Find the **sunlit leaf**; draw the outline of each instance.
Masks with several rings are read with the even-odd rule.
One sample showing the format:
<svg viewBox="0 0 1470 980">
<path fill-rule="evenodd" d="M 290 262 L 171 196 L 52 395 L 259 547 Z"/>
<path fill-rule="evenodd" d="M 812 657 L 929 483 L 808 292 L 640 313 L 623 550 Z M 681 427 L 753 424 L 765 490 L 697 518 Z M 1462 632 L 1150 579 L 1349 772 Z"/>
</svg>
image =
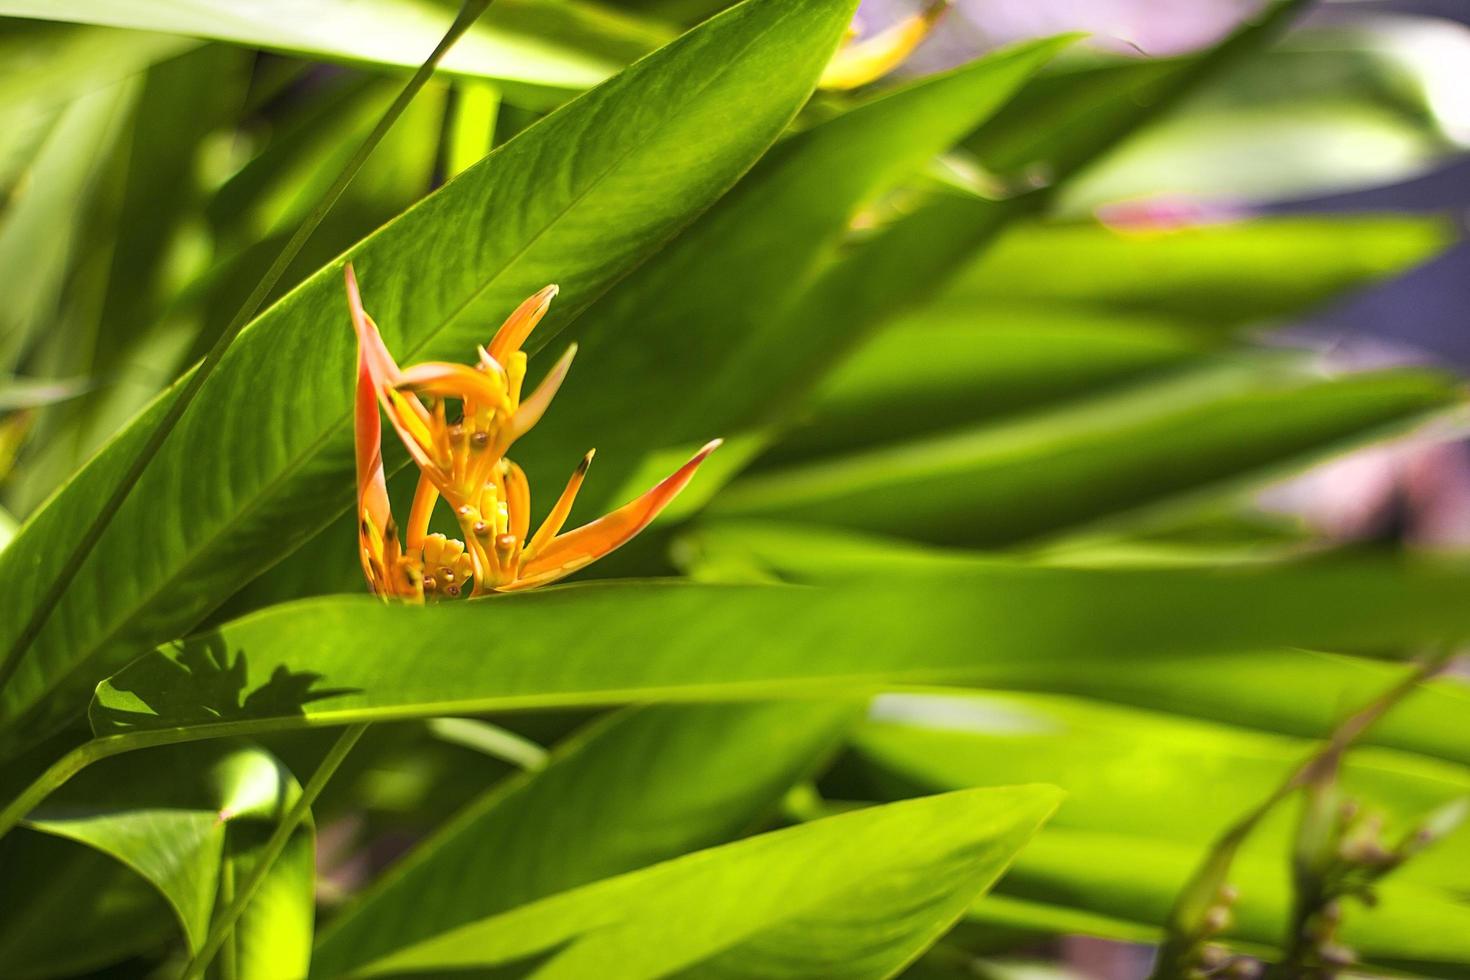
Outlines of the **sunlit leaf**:
<svg viewBox="0 0 1470 980">
<path fill-rule="evenodd" d="M 314 0 L 309 12 L 268 0 L 252 0 L 248 3 L 226 3 L 221 0 L 170 0 L 166 3 L 141 6 L 116 0 L 3 0 L 0 15 L 72 22 L 205 38 L 340 61 L 401 69 L 419 66 L 446 30 L 454 12 L 448 7 L 423 0 L 372 0 L 370 5 L 344 0 Z M 560 42 L 542 33 L 496 22 L 516 19 L 491 13 L 446 55 L 442 71 L 518 85 L 532 94 L 539 92 L 574 92 L 598 84 L 622 66 L 622 62 Z"/>
<path fill-rule="evenodd" d="M 475 711 L 663 700 L 696 701 L 800 696 L 819 691 L 865 691 L 888 685 L 940 680 L 1032 688 L 1098 665 L 1292 645 L 1372 651 L 1459 636 L 1470 624 L 1470 609 L 1449 600 L 1465 586 L 1466 570 L 1460 564 L 1358 561 L 1226 569 L 1074 570 L 991 562 L 894 569 L 893 576 L 824 588 L 617 583 L 557 588 L 538 593 L 427 608 L 388 607 L 368 597 L 330 597 L 275 607 L 135 662 L 99 687 L 91 715 L 97 735 L 167 732 L 178 739 Z M 517 643 L 488 646 L 465 638 L 515 635 Z"/>
<path fill-rule="evenodd" d="M 976 896 L 986 890 L 1054 808 L 1060 794 L 1049 787 L 1035 786 L 942 795 L 833 817 L 730 844 L 560 894 L 451 931 L 368 966 L 361 975 L 485 966 L 536 959 L 540 977 L 654 978 L 689 970 L 713 976 L 780 978 L 880 978 L 892 975 L 930 944 Z M 874 916 L 884 919 L 881 931 L 871 927 Z"/>
<path fill-rule="evenodd" d="M 406 361 L 443 356 L 461 359 L 525 296 L 556 280 L 566 309 L 580 309 L 725 190 L 779 133 L 806 97 L 851 12 L 851 0 L 748 0 L 550 116 L 359 245 L 351 254 L 366 296 L 391 348 Z M 346 318 L 339 263 L 332 263 L 246 328 L 80 570 L 57 566 L 172 396 L 156 401 L 35 517 L 0 556 L 0 588 L 8 597 L 0 644 L 9 651 L 40 594 L 59 575 L 71 579 L 65 596 L 0 693 L 0 715 L 7 730 L 29 714 L 24 740 L 79 708 L 92 684 L 115 664 L 191 626 L 230 592 L 344 512 L 352 501 L 351 394 L 355 345 Z"/>
<path fill-rule="evenodd" d="M 1316 381 L 1276 374 L 1268 366 L 1229 366 L 1197 371 L 993 425 L 976 426 L 852 454 L 752 475 L 737 481 L 709 507 L 712 514 L 825 523 L 911 537 L 940 544 L 988 546 L 1013 543 L 1108 518 L 1222 485 L 1236 487 L 1311 461 L 1328 452 L 1405 427 L 1460 401 L 1458 384 L 1446 377 L 1416 372 L 1387 372 Z"/>
<path fill-rule="evenodd" d="M 253 865 L 256 851 L 299 791 L 293 779 L 273 758 L 256 748 L 172 747 L 100 763 L 66 786 L 29 817 L 27 827 L 83 844 L 106 854 L 147 880 L 168 901 L 191 949 L 196 949 L 206 936 L 223 880 L 242 881 Z M 241 963 L 256 957 L 256 971 L 264 965 L 292 976 L 304 972 L 311 944 L 313 835 L 308 825 L 299 829 L 240 924 L 237 936 Z"/>
<path fill-rule="evenodd" d="M 380 884 L 337 918 L 324 934 L 314 959 L 314 970 L 324 977 L 345 973 L 435 935 L 561 891 L 732 839 L 755 823 L 791 785 L 809 771 L 857 717 L 856 705 L 809 703 L 650 707 L 616 715 L 560 747 L 543 770 L 517 778 L 513 785 L 490 789 L 402 860 Z"/>
</svg>

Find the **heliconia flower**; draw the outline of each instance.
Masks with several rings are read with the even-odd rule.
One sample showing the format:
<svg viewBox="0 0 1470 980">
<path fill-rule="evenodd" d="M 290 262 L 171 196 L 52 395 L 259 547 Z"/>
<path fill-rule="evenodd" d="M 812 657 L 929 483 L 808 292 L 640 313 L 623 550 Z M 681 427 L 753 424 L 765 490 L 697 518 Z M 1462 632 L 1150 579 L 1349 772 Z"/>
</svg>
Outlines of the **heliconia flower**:
<svg viewBox="0 0 1470 980">
<path fill-rule="evenodd" d="M 849 90 L 872 82 L 895 70 L 929 36 L 939 19 L 951 4 L 952 0 L 929 0 L 924 8 L 866 39 L 846 41 L 829 62 L 819 80 L 818 87 L 824 90 Z"/>
<path fill-rule="evenodd" d="M 527 355 L 520 349 L 557 292 L 550 285 L 523 303 L 502 326 L 474 366 L 432 362 L 400 369 L 383 343 L 377 327 L 363 309 L 352 266 L 345 271 L 349 308 L 359 344 L 355 423 L 361 561 L 368 584 L 377 595 L 414 601 L 463 595 L 497 591 L 515 591 L 547 584 L 585 567 L 635 537 L 674 499 L 721 440 L 710 441 L 679 469 L 637 499 L 586 525 L 561 534 L 594 453 L 587 453 L 536 534 L 530 535 L 530 489 L 523 470 L 503 453 L 540 419 L 564 378 L 575 348 L 567 352 L 529 399 L 519 399 Z M 381 453 L 380 406 L 420 469 L 420 478 L 406 527 L 401 535 L 390 512 Z M 431 514 L 441 496 L 451 505 L 464 540 L 428 533 Z M 451 421 L 448 400 L 458 401 L 457 415 Z"/>
</svg>

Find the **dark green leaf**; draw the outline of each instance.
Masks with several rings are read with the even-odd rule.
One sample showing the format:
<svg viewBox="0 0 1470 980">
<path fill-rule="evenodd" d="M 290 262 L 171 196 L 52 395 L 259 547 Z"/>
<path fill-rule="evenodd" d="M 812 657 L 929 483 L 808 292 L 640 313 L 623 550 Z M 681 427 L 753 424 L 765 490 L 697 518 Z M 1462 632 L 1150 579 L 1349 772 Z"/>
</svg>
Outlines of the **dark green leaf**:
<svg viewBox="0 0 1470 980">
<path fill-rule="evenodd" d="M 993 426 L 974 427 L 893 446 L 755 475 L 739 480 L 712 502 L 711 514 L 826 523 L 912 537 L 941 544 L 987 546 L 1013 543 L 1163 503 L 1221 485 L 1235 487 L 1417 421 L 1461 400 L 1457 382 L 1429 373 L 1401 371 L 1315 382 L 1272 377 L 1274 372 L 1252 365 L 1197 372 Z"/>
<path fill-rule="evenodd" d="M 852 0 L 748 0 L 550 116 L 362 243 L 351 253 L 368 303 L 393 351 L 405 362 L 434 357 L 464 358 L 519 301 L 550 281 L 560 281 L 566 309 L 582 308 L 728 187 L 780 132 L 807 95 L 851 14 Z M 0 552 L 0 587 L 8 596 L 0 646 L 9 650 L 42 591 L 58 576 L 70 576 L 68 591 L 0 694 L 0 724 L 9 729 L 30 715 L 23 739 L 33 739 L 80 706 L 87 690 L 114 665 L 190 627 L 241 583 L 303 542 L 351 504 L 353 486 L 350 414 L 355 342 L 347 323 L 340 262 L 333 262 L 244 330 L 81 569 L 57 567 L 172 396 L 166 394 L 125 430 Z"/>
</svg>

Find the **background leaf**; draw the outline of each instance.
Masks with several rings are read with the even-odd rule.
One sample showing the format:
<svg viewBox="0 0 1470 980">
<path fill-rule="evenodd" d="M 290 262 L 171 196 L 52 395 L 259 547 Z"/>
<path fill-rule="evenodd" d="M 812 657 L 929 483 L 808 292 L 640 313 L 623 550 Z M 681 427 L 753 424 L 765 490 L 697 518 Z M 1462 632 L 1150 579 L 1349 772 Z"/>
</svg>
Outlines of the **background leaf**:
<svg viewBox="0 0 1470 980">
<path fill-rule="evenodd" d="M 1202 370 L 994 426 L 963 429 L 893 446 L 746 477 L 732 485 L 710 508 L 711 514 L 827 523 L 955 545 L 988 546 L 1008 544 L 1155 504 L 1226 481 L 1232 486 L 1397 427 L 1459 402 L 1459 388 L 1451 379 L 1417 372 L 1388 372 L 1323 381 L 1273 380 L 1268 370 L 1227 366 Z"/>
<path fill-rule="evenodd" d="M 372 0 L 371 6 L 340 0 L 313 3 L 309 17 L 264 0 L 227 4 L 217 0 L 171 0 L 163 4 L 139 6 L 115 0 L 6 0 L 0 4 L 0 15 L 74 22 L 214 39 L 279 51 L 399 69 L 418 67 L 447 28 L 453 12 L 442 5 L 420 0 Z M 523 87 L 528 96 L 542 101 L 599 84 L 623 64 L 534 33 L 496 25 L 504 16 L 493 12 L 483 24 L 472 30 L 447 54 L 441 70 Z"/>
<path fill-rule="evenodd" d="M 148 881 L 169 903 L 192 952 L 203 942 L 216 906 L 222 875 L 240 881 L 253 865 L 255 851 L 300 791 L 292 777 L 269 755 L 257 749 L 218 745 L 172 747 L 103 762 L 68 784 L 28 817 L 28 827 L 89 846 L 114 858 Z M 300 828 L 240 924 L 237 936 L 239 960 L 272 973 L 303 974 L 309 959 L 312 932 L 313 834 L 310 825 Z"/>
<path fill-rule="evenodd" d="M 1047 787 L 1016 787 L 1002 790 L 948 794 L 830 818 L 702 852 L 565 893 L 453 931 L 370 966 L 364 975 L 487 965 L 544 955 L 538 974 L 548 977 L 585 976 L 589 969 L 610 977 L 653 977 L 694 970 L 719 977 L 887 977 L 923 950 L 976 894 L 986 889 L 1056 804 L 1058 793 Z M 886 917 L 886 928 L 876 935 L 870 925 L 876 909 Z"/>
<path fill-rule="evenodd" d="M 488 790 L 395 866 L 323 934 L 313 971 L 322 976 L 340 975 L 447 930 L 589 882 L 732 839 L 755 824 L 791 785 L 809 773 L 859 715 L 855 704 L 797 703 L 652 707 L 627 710 L 595 724 L 558 749 L 544 769 Z"/>
</svg>

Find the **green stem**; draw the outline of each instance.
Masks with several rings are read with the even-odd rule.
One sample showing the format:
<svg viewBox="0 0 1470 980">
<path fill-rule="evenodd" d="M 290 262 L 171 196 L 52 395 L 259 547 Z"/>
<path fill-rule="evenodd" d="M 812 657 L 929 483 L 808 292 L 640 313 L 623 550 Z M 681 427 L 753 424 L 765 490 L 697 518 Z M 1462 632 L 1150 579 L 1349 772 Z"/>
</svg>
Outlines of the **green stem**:
<svg viewBox="0 0 1470 980">
<path fill-rule="evenodd" d="M 297 828 L 309 813 L 311 806 L 368 726 L 365 722 L 345 728 L 316 770 L 295 804 L 273 831 L 249 876 L 236 892 L 224 911 L 217 916 L 203 946 L 181 973 L 181 980 L 197 980 L 232 933 L 235 925 Z"/>
<path fill-rule="evenodd" d="M 1297 791 L 1336 769 L 1344 753 L 1389 711 L 1430 678 L 1445 668 L 1453 653 L 1448 650 L 1429 657 L 1389 689 L 1349 717 L 1332 732 L 1326 744 L 1311 754 L 1262 802 L 1232 826 L 1215 843 L 1176 899 L 1150 980 L 1181 980 L 1186 976 L 1192 954 L 1208 935 L 1206 918 L 1228 876 L 1234 857 L 1245 840 L 1275 808 Z"/>
<path fill-rule="evenodd" d="M 238 951 L 233 925 L 225 933 L 225 940 L 219 954 L 218 980 L 235 980 L 238 976 Z M 235 864 L 227 852 L 221 862 L 218 901 L 219 905 L 226 909 L 232 906 L 236 895 Z"/>
<path fill-rule="evenodd" d="M 201 362 L 189 376 L 161 419 L 61 565 L 63 571 L 48 585 L 0 666 L 0 689 L 4 688 L 13 676 L 23 654 L 37 638 L 61 599 L 74 573 L 88 557 L 148 466 L 245 325 L 252 320 L 294 259 L 359 172 L 367 159 L 427 81 L 446 52 L 489 6 L 491 0 L 465 0 L 457 17 L 427 60 L 416 71 L 322 197 L 300 225 Z"/>
</svg>

